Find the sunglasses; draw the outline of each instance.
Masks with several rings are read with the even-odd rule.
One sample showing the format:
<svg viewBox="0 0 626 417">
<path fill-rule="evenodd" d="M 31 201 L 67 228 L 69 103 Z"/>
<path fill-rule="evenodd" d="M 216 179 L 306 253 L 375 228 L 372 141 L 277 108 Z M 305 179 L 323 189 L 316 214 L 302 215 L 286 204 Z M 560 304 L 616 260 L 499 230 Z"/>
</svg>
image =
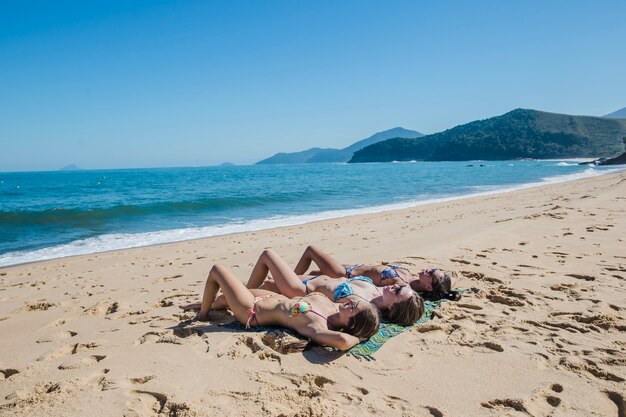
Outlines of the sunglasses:
<svg viewBox="0 0 626 417">
<path fill-rule="evenodd" d="M 350 307 L 352 312 L 354 312 L 357 307 L 358 307 L 359 303 L 358 301 L 354 302 L 350 302 L 349 304 L 349 308 Z"/>
<path fill-rule="evenodd" d="M 398 285 L 397 287 L 393 289 L 393 292 L 396 294 L 394 295 L 398 295 L 406 285 Z"/>
</svg>

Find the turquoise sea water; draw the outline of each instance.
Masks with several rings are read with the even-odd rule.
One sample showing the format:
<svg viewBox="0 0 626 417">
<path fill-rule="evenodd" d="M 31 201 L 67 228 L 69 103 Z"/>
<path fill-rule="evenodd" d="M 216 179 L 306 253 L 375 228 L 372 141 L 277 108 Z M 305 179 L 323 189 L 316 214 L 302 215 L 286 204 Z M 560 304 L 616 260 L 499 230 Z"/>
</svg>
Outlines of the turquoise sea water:
<svg viewBox="0 0 626 417">
<path fill-rule="evenodd" d="M 186 168 L 0 173 L 0 266 L 73 255 L 140 246 L 295 224 L 321 219 L 411 206 L 447 198 L 456 198 L 479 193 L 490 193 L 551 182 L 558 182 L 613 172 L 625 168 L 581 166 L 570 160 L 544 160 L 540 161 L 509 161 L 275 165 Z"/>
</svg>

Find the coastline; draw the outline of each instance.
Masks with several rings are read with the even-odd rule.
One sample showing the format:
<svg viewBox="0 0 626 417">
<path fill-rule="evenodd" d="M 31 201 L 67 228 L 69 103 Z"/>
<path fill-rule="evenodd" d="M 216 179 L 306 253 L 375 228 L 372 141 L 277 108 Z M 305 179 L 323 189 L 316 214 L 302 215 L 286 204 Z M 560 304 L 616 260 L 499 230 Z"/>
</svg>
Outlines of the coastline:
<svg viewBox="0 0 626 417">
<path fill-rule="evenodd" d="M 28 251 L 8 252 L 0 255 L 0 269 L 9 266 L 29 264 L 28 263 L 122 250 L 196 240 L 200 239 L 266 230 L 282 227 L 297 226 L 313 222 L 406 209 L 426 205 L 511 192 L 551 184 L 573 181 L 583 178 L 591 178 L 601 175 L 608 175 L 626 170 L 626 168 L 614 168 L 597 171 L 590 167 L 581 172 L 546 177 L 539 181 L 507 186 L 474 186 L 477 191 L 460 195 L 454 195 L 447 197 L 433 197 L 422 200 L 415 200 L 357 208 L 324 211 L 316 213 L 255 219 L 239 223 L 177 229 L 171 229 L 125 234 L 106 234 L 90 238 Z"/>
<path fill-rule="evenodd" d="M 297 225 L 8 266 L 0 269 L 0 331 L 8 336 L 0 347 L 0 367 L 5 378 L 0 387 L 0 415 L 82 415 L 94 406 L 104 415 L 178 415 L 242 415 L 256 413 L 271 415 L 502 415 L 617 415 L 625 409 L 622 385 L 625 378 L 626 257 L 624 251 L 626 172 L 505 192 L 493 193 L 387 211 L 314 221 Z M 198 299 L 211 264 L 226 264 L 244 281 L 261 250 L 272 247 L 293 265 L 307 244 L 317 244 L 343 262 L 403 262 L 414 268 L 435 267 L 457 272 L 461 287 L 477 290 L 457 303 L 446 303 L 428 325 L 417 327 L 388 341 L 369 363 L 315 348 L 301 353 L 280 354 L 264 343 L 259 333 L 242 333 L 206 324 L 202 334 L 176 334 L 170 329 L 188 317 L 177 306 Z"/>
</svg>

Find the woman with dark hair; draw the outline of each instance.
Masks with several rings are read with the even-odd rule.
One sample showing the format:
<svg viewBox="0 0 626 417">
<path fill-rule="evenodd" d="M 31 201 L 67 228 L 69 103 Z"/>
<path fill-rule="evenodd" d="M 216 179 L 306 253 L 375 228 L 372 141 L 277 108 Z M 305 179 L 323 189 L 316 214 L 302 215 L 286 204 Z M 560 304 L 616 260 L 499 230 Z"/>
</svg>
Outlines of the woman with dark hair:
<svg viewBox="0 0 626 417">
<path fill-rule="evenodd" d="M 221 290 L 228 306 L 239 321 L 247 327 L 272 325 L 290 328 L 320 345 L 334 347 L 340 350 L 347 350 L 376 333 L 379 327 L 379 313 L 373 306 L 356 298 L 346 297 L 336 304 L 320 293 L 312 293 L 296 298 L 288 298 L 283 295 L 264 290 L 249 289 L 226 268 L 215 264 L 208 275 L 203 295 L 202 303 L 191 304 L 183 307 L 184 310 L 200 308 L 197 318 L 203 321 L 207 320 L 208 314 L 214 303 L 218 290 Z"/>
<path fill-rule="evenodd" d="M 309 268 L 311 263 L 315 263 L 320 271 L 313 271 L 332 277 L 341 277 L 350 278 L 356 276 L 364 276 L 370 278 L 375 285 L 381 287 L 394 284 L 409 285 L 412 290 L 419 293 L 426 299 L 435 300 L 441 299 L 458 300 L 461 296 L 452 291 L 452 278 L 440 269 L 426 269 L 416 274 L 412 273 L 409 269 L 401 265 L 394 264 L 386 265 L 366 265 L 362 264 L 350 265 L 343 265 L 317 247 L 311 245 L 306 248 L 295 269 L 296 274 L 304 274 Z"/>
<path fill-rule="evenodd" d="M 370 278 L 363 276 L 352 276 L 348 278 L 335 278 L 324 275 L 297 275 L 280 256 L 272 250 L 265 250 L 259 258 L 246 285 L 249 289 L 260 288 L 275 291 L 290 297 L 304 296 L 309 293 L 316 292 L 322 293 L 335 302 L 341 302 L 346 296 L 357 297 L 371 303 L 380 310 L 385 320 L 392 323 L 408 326 L 414 324 L 424 314 L 424 306 L 423 299 L 407 285 L 395 283 L 380 288 L 373 284 Z M 272 273 L 272 279 L 268 279 L 268 273 Z"/>
</svg>

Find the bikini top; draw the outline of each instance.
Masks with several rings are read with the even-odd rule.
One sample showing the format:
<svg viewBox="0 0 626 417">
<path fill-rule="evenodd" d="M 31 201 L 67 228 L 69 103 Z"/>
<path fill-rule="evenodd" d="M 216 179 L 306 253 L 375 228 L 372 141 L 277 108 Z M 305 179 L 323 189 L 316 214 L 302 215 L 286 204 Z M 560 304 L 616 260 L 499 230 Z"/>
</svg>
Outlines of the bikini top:
<svg viewBox="0 0 626 417">
<path fill-rule="evenodd" d="M 381 280 L 388 279 L 398 278 L 402 279 L 399 275 L 397 270 L 400 269 L 410 272 L 409 269 L 401 265 L 395 264 L 391 264 L 380 273 Z"/>
<path fill-rule="evenodd" d="M 319 313 L 315 311 L 312 307 L 305 299 L 306 298 L 313 295 L 320 295 L 326 298 L 323 293 L 317 292 L 312 292 L 300 298 L 289 310 L 289 318 L 294 317 L 302 316 L 310 312 L 328 321 L 327 317 L 326 317 Z"/>
<path fill-rule="evenodd" d="M 408 268 L 398 264 L 390 264 L 381 272 L 380 276 L 381 280 L 388 279 L 398 278 L 403 279 L 398 275 L 397 269 L 401 269 L 410 272 Z M 346 275 L 348 278 L 352 278 L 352 274 L 353 270 L 363 266 L 363 264 L 356 264 L 352 265 L 345 266 Z"/>
<path fill-rule="evenodd" d="M 345 267 L 346 275 L 347 278 L 352 278 L 352 276 L 351 275 L 353 270 L 360 267 L 364 265 L 365 264 L 352 264 L 354 265 L 349 265 Z"/>
<path fill-rule="evenodd" d="M 373 285 L 373 281 L 369 278 L 364 276 L 357 276 L 347 280 L 347 281 L 342 283 L 338 285 L 334 292 L 333 296 L 335 303 L 340 299 L 348 296 L 353 295 L 353 289 L 349 282 L 356 281 L 361 281 L 369 283 Z"/>
</svg>

